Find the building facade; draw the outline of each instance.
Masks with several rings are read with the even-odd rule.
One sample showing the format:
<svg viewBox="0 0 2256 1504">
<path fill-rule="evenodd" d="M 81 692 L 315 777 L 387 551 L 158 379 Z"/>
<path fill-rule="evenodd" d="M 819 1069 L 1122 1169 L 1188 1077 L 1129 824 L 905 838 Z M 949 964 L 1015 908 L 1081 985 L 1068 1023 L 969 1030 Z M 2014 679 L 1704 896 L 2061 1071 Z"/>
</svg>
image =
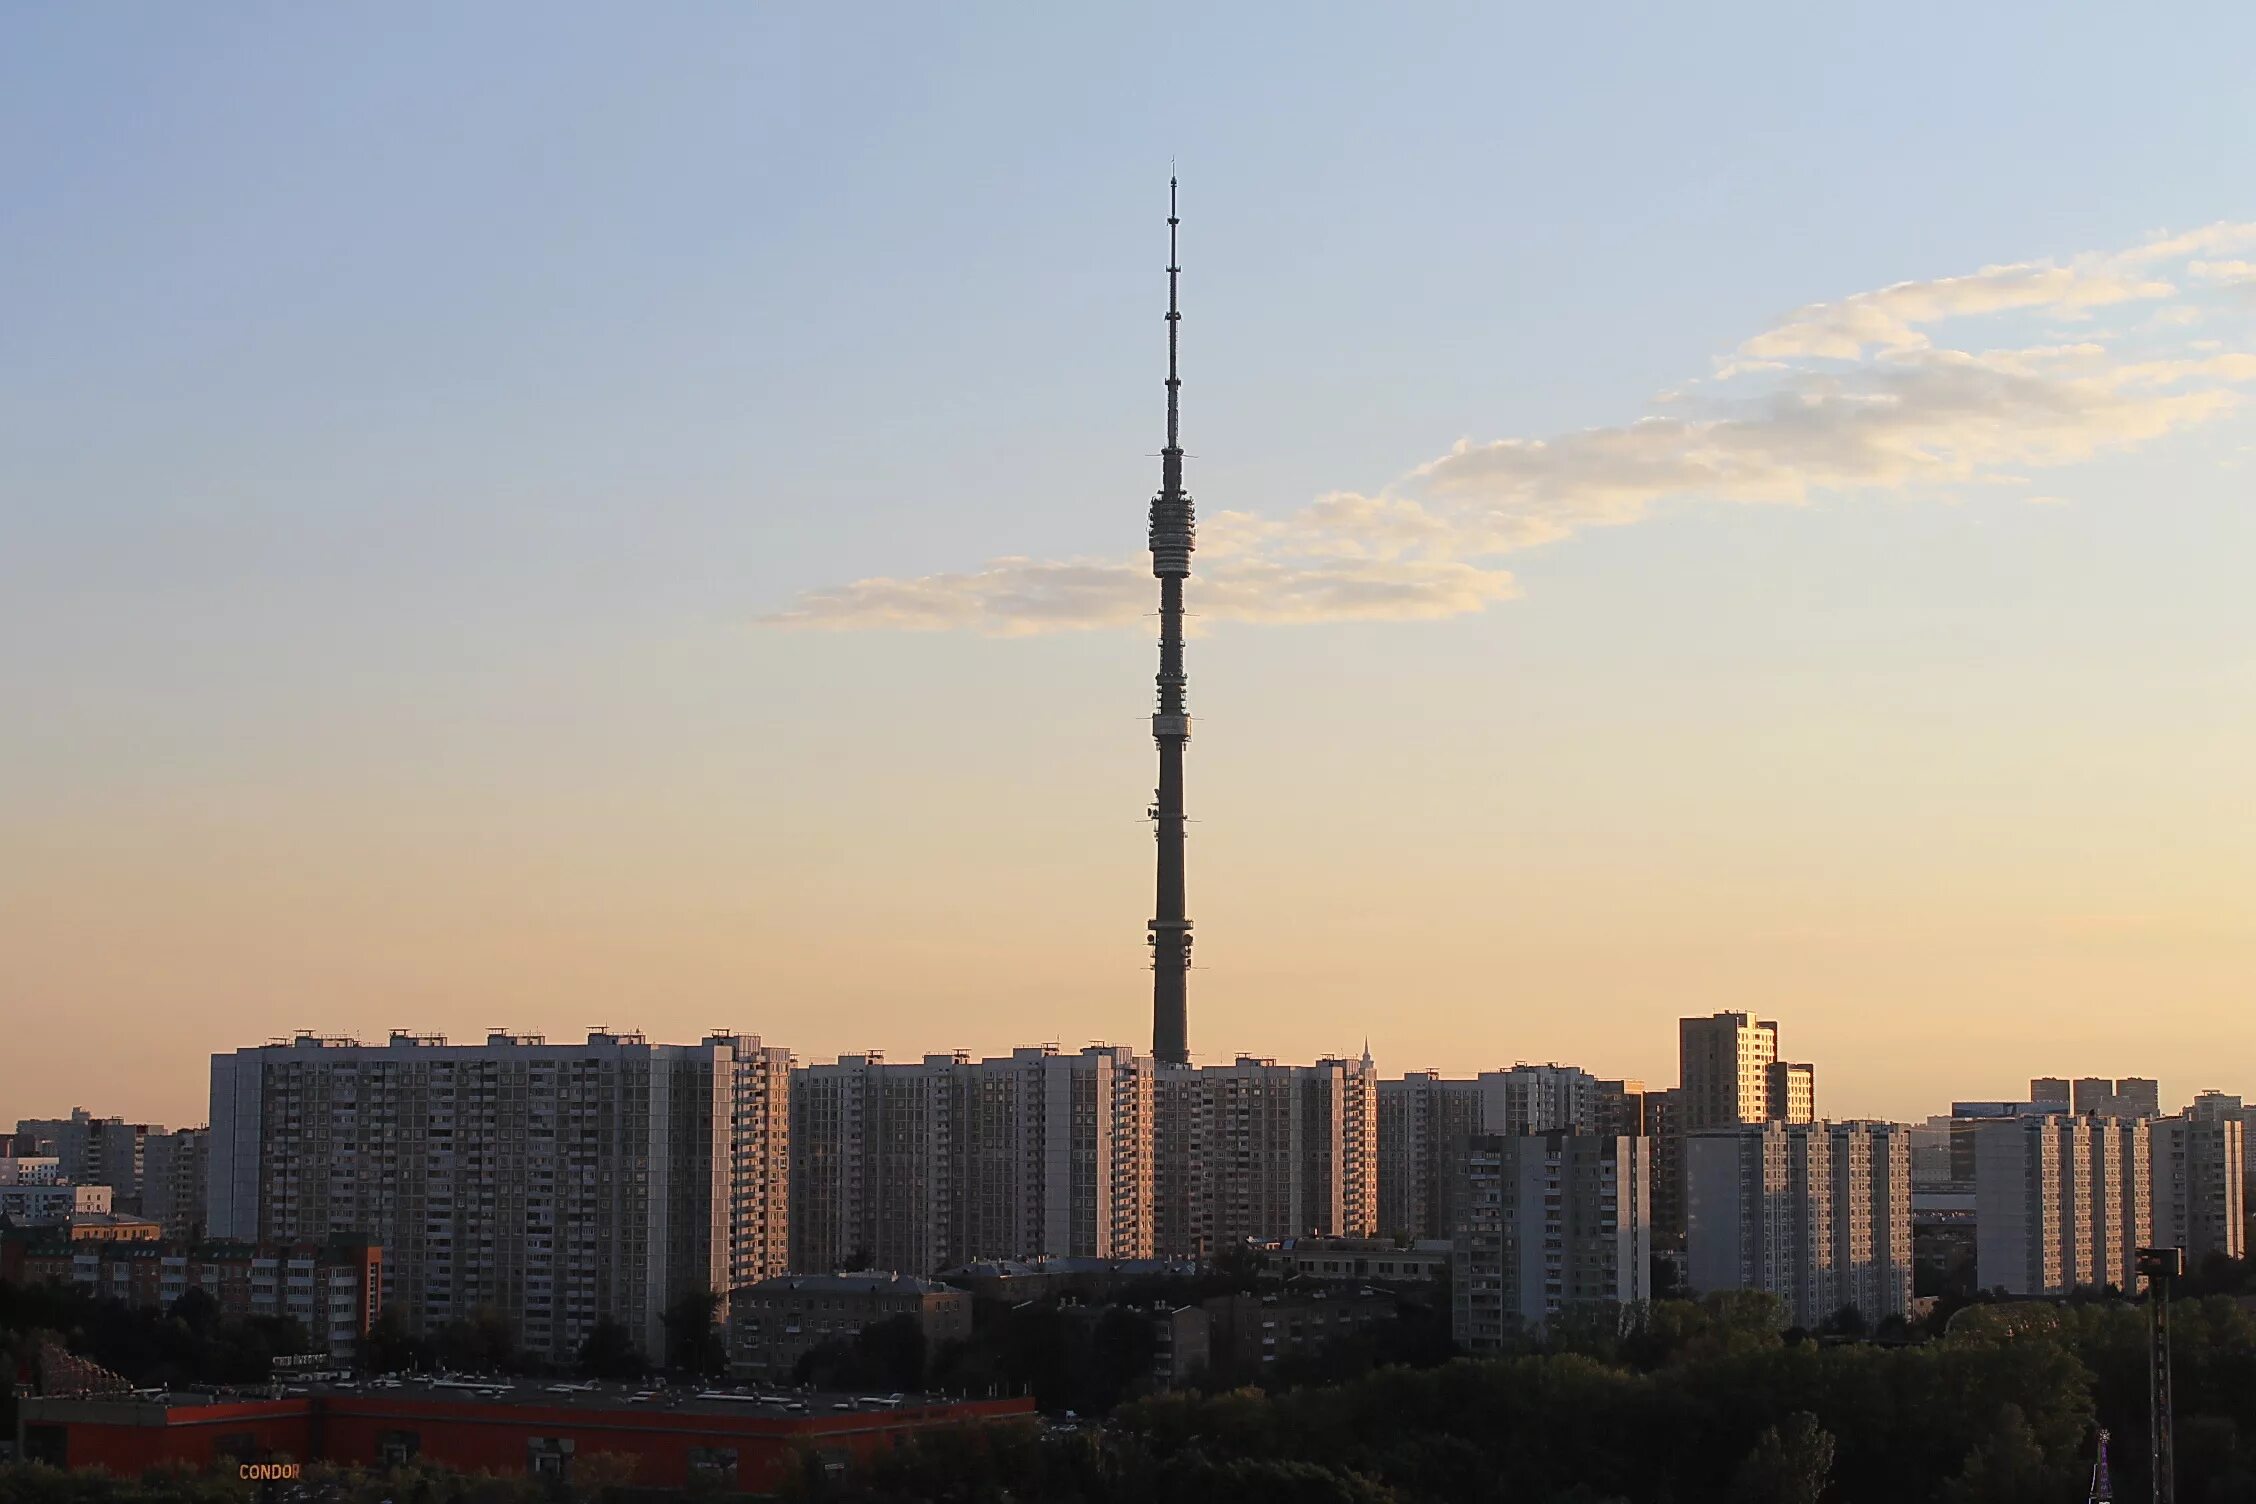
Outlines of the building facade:
<svg viewBox="0 0 2256 1504">
<path fill-rule="evenodd" d="M 61 1178 L 76 1184 L 109 1186 L 117 1210 L 139 1212 L 143 1181 L 145 1141 L 153 1134 L 162 1134 L 163 1129 L 114 1117 L 97 1117 L 79 1107 L 66 1119 L 26 1119 L 18 1121 L 16 1135 L 27 1153 L 57 1158 L 61 1166 Z"/>
<path fill-rule="evenodd" d="M 777 1271 L 788 1224 L 781 1167 L 789 1056 L 748 1036 L 712 1035 L 698 1045 L 652 1045 L 638 1035 L 595 1032 L 576 1045 L 496 1032 L 481 1045 L 450 1045 L 441 1037 L 397 1033 L 382 1047 L 315 1036 L 214 1056 L 207 1189 L 209 1231 L 216 1239 L 263 1244 L 321 1243 L 338 1236 L 361 1235 L 384 1250 L 385 1302 L 425 1331 L 488 1308 L 500 1313 L 527 1354 L 568 1362 L 600 1319 L 620 1321 L 648 1351 L 662 1350 L 664 1308 L 683 1294 L 725 1290 Z"/>
<path fill-rule="evenodd" d="M 1640 1137 L 1650 1134 L 1648 1095 L 1641 1080 L 1599 1078 L 1574 1066 L 1520 1064 L 1467 1079 L 1445 1079 L 1430 1070 L 1379 1083 L 1379 1227 L 1387 1235 L 1421 1238 L 1453 1237 L 1459 1220 L 1452 1199 L 1460 1178 L 1464 1141 L 1472 1135 L 1554 1133 Z"/>
<path fill-rule="evenodd" d="M 1649 1140 L 1635 1137 L 1548 1133 L 1474 1136 L 1464 1146 L 1459 1197 L 1463 1212 L 1453 1244 L 1451 1279 L 1453 1336 L 1468 1351 L 1494 1351 L 1515 1333 L 1540 1330 L 1571 1306 L 1599 1303 L 1626 1305 L 1648 1299 L 1651 1257 Z"/>
<path fill-rule="evenodd" d="M 205 1234 L 209 1130 L 196 1128 L 154 1133 L 144 1141 L 144 1168 L 140 1202 L 140 1213 L 163 1226 L 167 1237 L 194 1243 Z"/>
<path fill-rule="evenodd" d="M 2202 1116 L 2191 1110 L 2186 1116 L 2152 1120 L 2151 1177 L 2153 1196 L 2153 1237 L 2157 1244 L 2182 1248 L 2190 1268 L 2214 1256 L 2235 1259 L 2245 1257 L 2247 1224 L 2245 1132 L 2239 1114 L 2214 1111 Z"/>
<path fill-rule="evenodd" d="M 729 1346 L 732 1370 L 747 1378 L 775 1384 L 792 1383 L 801 1358 L 828 1342 L 850 1340 L 867 1326 L 902 1317 L 914 1319 L 924 1335 L 928 1356 L 943 1342 L 966 1339 L 971 1333 L 971 1297 L 967 1292 L 915 1276 L 886 1273 L 778 1276 L 736 1289 L 729 1298 Z"/>
<path fill-rule="evenodd" d="M 1816 1328 L 1850 1306 L 1869 1324 L 1908 1313 L 1912 1290 L 1911 1153 L 1909 1129 L 1896 1124 L 1857 1122 L 1797 1124 L 1772 1122 L 1694 1133 L 1687 1140 L 1687 1270 L 1694 1291 L 1759 1290 L 1778 1295 L 1789 1323 Z"/>
<path fill-rule="evenodd" d="M 1980 1120 L 1975 1129 L 1976 1281 L 1980 1288 L 2020 1295 L 2058 1295 L 2080 1288 L 2138 1289 L 2134 1252 L 2152 1242 L 2152 1131 L 2149 1122 L 2052 1113 Z"/>
<path fill-rule="evenodd" d="M 1372 1236 L 1378 1229 L 1378 1082 L 1367 1054 L 1359 1061 L 1331 1057 L 1308 1066 L 1279 1065 L 1272 1060 L 1243 1056 L 1230 1065 L 1160 1067 L 1155 1089 L 1154 1176 L 1158 1253 L 1164 1257 L 1208 1258 L 1225 1249 L 1297 1236 Z"/>
<path fill-rule="evenodd" d="M 1122 1259 L 1150 1257 L 1153 1245 L 1153 1068 L 1149 1059 L 1121 1046 L 1095 1046 L 1070 1055 L 1044 1045 L 981 1061 L 964 1054 L 931 1055 L 916 1063 L 890 1063 L 871 1053 L 795 1071 L 792 1089 L 792 1271 L 804 1274 L 866 1268 L 921 1275 L 975 1260 L 1073 1256 Z"/>
</svg>

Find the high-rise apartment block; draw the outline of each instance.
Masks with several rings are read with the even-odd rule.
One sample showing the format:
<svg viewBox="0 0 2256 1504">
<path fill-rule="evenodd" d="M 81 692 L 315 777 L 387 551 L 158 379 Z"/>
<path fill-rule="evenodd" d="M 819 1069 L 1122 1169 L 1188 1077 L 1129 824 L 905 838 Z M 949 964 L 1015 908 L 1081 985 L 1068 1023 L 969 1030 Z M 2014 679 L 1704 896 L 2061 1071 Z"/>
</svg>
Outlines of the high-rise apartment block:
<svg viewBox="0 0 2256 1504">
<path fill-rule="evenodd" d="M 203 1237 L 207 1218 L 206 1201 L 209 1137 L 208 1129 L 196 1128 L 153 1133 L 144 1140 L 144 1163 L 140 1201 L 140 1214 L 162 1225 L 166 1237 L 192 1242 Z"/>
<path fill-rule="evenodd" d="M 1452 1257 L 1452 1329 L 1457 1342 L 1471 1351 L 1496 1350 L 1514 1333 L 1540 1329 L 1572 1305 L 1594 1303 L 1630 1304 L 1648 1299 L 1651 1261 L 1649 1141 L 1640 1137 L 1541 1133 L 1472 1136 L 1464 1142 L 1457 1199 L 1462 1209 Z"/>
<path fill-rule="evenodd" d="M 795 1071 L 792 1086 L 792 1271 L 802 1274 L 871 1269 L 923 1276 L 970 1260 L 1068 1256 L 1124 1259 L 1150 1257 L 1154 1245 L 1152 1060 L 1122 1046 L 1095 1046 L 1070 1055 L 1045 1046 L 1019 1049 L 1008 1057 L 973 1061 L 967 1054 L 931 1055 L 916 1063 L 890 1063 L 875 1055 L 851 1055 Z"/>
<path fill-rule="evenodd" d="M 1741 1012 L 1724 1012 L 1705 1017 L 1682 1018 L 1679 1025 L 1680 1064 L 1679 1085 L 1659 1108 L 1664 1127 L 1654 1130 L 1668 1139 L 1656 1147 L 1661 1185 L 1657 1197 L 1656 1232 L 1664 1247 L 1682 1248 L 1687 1232 L 1690 1163 L 1688 1135 L 1773 1121 L 1808 1124 L 1816 1120 L 1815 1066 L 1781 1060 L 1778 1024 Z"/>
<path fill-rule="evenodd" d="M 1680 1124 L 1687 1134 L 1769 1120 L 1771 1065 L 1779 1059 L 1778 1025 L 1772 1021 L 1758 1021 L 1748 1014 L 1724 1012 L 1709 1017 L 1680 1019 Z"/>
<path fill-rule="evenodd" d="M 2162 1116 L 2158 1082 L 2149 1078 L 2075 1078 L 2043 1077 L 2030 1080 L 2030 1102 L 2042 1110 L 2066 1110 L 2077 1114 L 2118 1118 L 2153 1118 Z"/>
<path fill-rule="evenodd" d="M 1902 1125 L 1860 1122 L 1794 1124 L 1776 1121 L 1693 1133 L 1687 1139 L 1687 1256 L 1689 1282 L 1699 1292 L 1740 1289 L 1765 1290 L 1781 1297 L 1789 1322 L 1812 1328 L 1851 1306 L 1870 1323 L 1907 1313 L 1912 1290 L 1910 1134 Z"/>
<path fill-rule="evenodd" d="M 1452 1081 L 1428 1071 L 1378 1083 L 1380 1123 L 1379 1224 L 1382 1231 L 1434 1238 L 1452 1237 L 1456 1224 L 1451 1198 L 1462 1159 L 1463 1139 L 1472 1134 L 1556 1133 L 1639 1137 L 1648 1133 L 1648 1096 L 1641 1080 L 1599 1078 L 1574 1066 L 1525 1064 Z"/>
<path fill-rule="evenodd" d="M 1381 1235 L 1418 1238 L 1445 1237 L 1455 1225 L 1454 1195 L 1466 1140 L 1482 1131 L 1482 1099 L 1476 1082 L 1446 1079 L 1431 1070 L 1377 1083 L 1379 1161 L 1377 1167 L 1378 1229 Z"/>
<path fill-rule="evenodd" d="M 118 1210 L 139 1211 L 143 1185 L 145 1141 L 152 1135 L 162 1135 L 162 1128 L 111 1117 L 97 1117 L 78 1107 L 67 1119 L 26 1119 L 18 1121 L 16 1135 L 25 1153 L 59 1159 L 62 1179 L 76 1184 L 109 1186 Z"/>
<path fill-rule="evenodd" d="M 2152 1130 L 2149 1121 L 2051 1113 L 1981 1120 L 1975 1128 L 1976 1278 L 1979 1287 L 2029 1295 L 2050 1295 L 2111 1285 L 2127 1292 L 2136 1288 L 2135 1250 L 2152 1242 Z"/>
<path fill-rule="evenodd" d="M 1157 1252 L 1162 1256 L 1208 1257 L 1250 1239 L 1263 1241 L 1284 1236 L 1368 1236 L 1377 1230 L 1378 1095 L 1375 1069 L 1367 1054 L 1359 1061 L 1331 1057 L 1303 1067 L 1243 1055 L 1230 1065 L 1160 1066 L 1157 1083 L 1154 1146 L 1154 1182 L 1158 1205 Z"/>
<path fill-rule="evenodd" d="M 2210 1257 L 2242 1258 L 2246 1253 L 2247 1179 L 2244 1125 L 2238 1112 L 2190 1110 L 2185 1116 L 2152 1120 L 2153 1237 L 2156 1244 L 2183 1248 L 2189 1266 L 2197 1267 Z"/>
<path fill-rule="evenodd" d="M 600 1319 L 621 1321 L 647 1351 L 661 1351 L 663 1310 L 680 1295 L 729 1289 L 781 1271 L 786 1241 L 787 1053 L 746 1036 L 714 1035 L 695 1045 L 652 1045 L 636 1034 L 593 1032 L 580 1044 L 496 1032 L 480 1045 L 450 1045 L 442 1037 L 396 1033 L 381 1047 L 311 1035 L 212 1057 L 212 1111 L 208 1163 L 208 1232 L 215 1238 L 270 1244 L 316 1243 L 357 1233 L 383 1249 L 385 1304 L 426 1330 L 487 1307 L 502 1315 L 527 1354 L 566 1362 Z"/>
</svg>

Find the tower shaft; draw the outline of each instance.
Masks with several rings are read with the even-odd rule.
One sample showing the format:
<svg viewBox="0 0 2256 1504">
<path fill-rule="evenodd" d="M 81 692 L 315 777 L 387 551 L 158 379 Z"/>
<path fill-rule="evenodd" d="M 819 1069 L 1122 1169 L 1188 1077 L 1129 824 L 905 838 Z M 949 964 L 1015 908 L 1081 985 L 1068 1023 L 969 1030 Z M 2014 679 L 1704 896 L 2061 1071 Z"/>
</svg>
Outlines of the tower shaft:
<svg viewBox="0 0 2256 1504">
<path fill-rule="evenodd" d="M 1190 965 L 1191 923 L 1186 914 L 1183 753 L 1189 737 L 1183 635 L 1183 585 L 1189 574 L 1195 531 L 1193 504 L 1182 484 L 1182 451 L 1179 444 L 1178 293 L 1176 182 L 1171 177 L 1169 227 L 1168 373 L 1166 380 L 1166 446 L 1162 453 L 1162 484 L 1149 509 L 1149 542 L 1153 572 L 1160 582 L 1159 672 L 1152 730 L 1158 753 L 1158 785 L 1150 812 L 1155 828 L 1157 863 L 1154 916 L 1148 924 L 1154 976 L 1153 1056 L 1161 1062 L 1187 1064 L 1187 973 Z"/>
</svg>

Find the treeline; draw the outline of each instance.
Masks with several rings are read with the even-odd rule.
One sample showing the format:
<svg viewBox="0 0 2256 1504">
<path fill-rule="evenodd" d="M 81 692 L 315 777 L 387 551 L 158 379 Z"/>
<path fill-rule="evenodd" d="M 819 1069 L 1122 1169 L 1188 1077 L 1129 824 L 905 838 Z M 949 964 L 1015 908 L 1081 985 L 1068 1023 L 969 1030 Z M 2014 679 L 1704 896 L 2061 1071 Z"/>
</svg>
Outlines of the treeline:
<svg viewBox="0 0 2256 1504">
<path fill-rule="evenodd" d="M 0 1283 L 0 1352 L 29 1360 L 41 1338 L 52 1339 L 64 1348 L 142 1386 L 188 1383 L 243 1385 L 267 1382 L 273 1357 L 309 1351 L 309 1337 L 294 1318 L 227 1316 L 208 1292 L 190 1289 L 165 1310 L 132 1307 L 112 1298 L 100 1298 L 74 1285 Z"/>
<path fill-rule="evenodd" d="M 1124 1406 L 1104 1428 L 1059 1435 L 1045 1428 L 986 1426 L 937 1434 L 840 1474 L 810 1469 L 792 1484 L 795 1498 L 851 1504 L 997 1504 L 1009 1500 L 1064 1504 L 1261 1504 L 1472 1504 L 2051 1504 L 2083 1497 L 2096 1427 L 2108 1428 L 2118 1498 L 2147 1496 L 2144 1312 L 2121 1304 L 1971 1306 L 1942 1338 L 1916 1343 L 1785 1341 L 1759 1298 L 1693 1305 L 1669 1301 L 1604 1328 L 1587 1327 L 1554 1350 L 1420 1368 L 1389 1366 L 1340 1384 L 1147 1397 Z M 2243 1504 L 2256 1499 L 2256 1318 L 2228 1296 L 2183 1302 L 2175 1314 L 2179 1498 L 2186 1504 Z"/>
</svg>

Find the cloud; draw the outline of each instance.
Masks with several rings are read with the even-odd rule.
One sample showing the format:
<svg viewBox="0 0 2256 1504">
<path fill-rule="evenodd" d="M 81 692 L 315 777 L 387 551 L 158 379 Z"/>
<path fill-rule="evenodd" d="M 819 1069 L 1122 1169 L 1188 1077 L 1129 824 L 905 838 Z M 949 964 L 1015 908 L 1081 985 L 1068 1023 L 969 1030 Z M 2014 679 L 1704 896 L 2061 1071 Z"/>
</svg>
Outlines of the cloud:
<svg viewBox="0 0 2256 1504">
<path fill-rule="evenodd" d="M 2188 335 L 2225 306 L 2256 265 L 2222 257 L 2256 247 L 2256 224 L 2220 224 L 2113 253 L 1991 267 L 1969 275 L 1904 283 L 1796 310 L 1717 365 L 1713 380 L 1686 382 L 1634 420 L 1552 436 L 1461 442 L 1377 495 L 1332 492 L 1282 517 L 1223 511 L 1201 520 L 1192 603 L 1201 621 L 1285 623 L 1424 620 L 1480 611 L 1518 593 L 1504 559 L 1592 528 L 1632 525 L 1673 501 L 1802 506 L 1822 496 L 2027 482 L 2026 471 L 2066 467 L 2212 421 L 2235 407 L 2256 376 L 2256 356 Z M 1154 600 L 1147 558 L 997 559 L 975 570 L 901 578 L 879 577 L 806 593 L 761 621 L 785 628 L 953 630 L 1009 635 L 1123 626 L 1146 618 Z M 1957 348 L 1940 340 L 1968 322 L 1996 333 L 2000 320 L 2038 320 L 2053 335 L 2016 345 Z"/>
</svg>

